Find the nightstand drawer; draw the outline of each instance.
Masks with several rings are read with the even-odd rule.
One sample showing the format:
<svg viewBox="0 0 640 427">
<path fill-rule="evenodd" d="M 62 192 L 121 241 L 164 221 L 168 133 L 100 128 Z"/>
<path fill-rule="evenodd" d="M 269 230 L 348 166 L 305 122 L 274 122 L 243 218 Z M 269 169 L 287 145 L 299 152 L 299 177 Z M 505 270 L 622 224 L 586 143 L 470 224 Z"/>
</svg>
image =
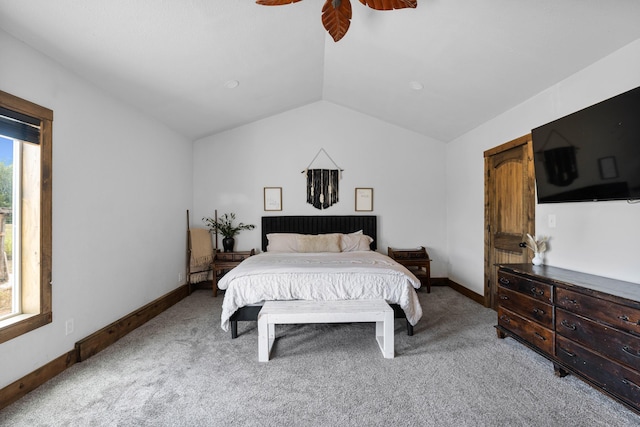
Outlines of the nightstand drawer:
<svg viewBox="0 0 640 427">
<path fill-rule="evenodd" d="M 216 262 L 218 261 L 222 262 L 227 261 L 241 261 L 247 258 L 252 255 L 253 255 L 253 251 L 245 251 L 243 252 L 219 252 L 215 254 L 215 258 Z"/>
</svg>

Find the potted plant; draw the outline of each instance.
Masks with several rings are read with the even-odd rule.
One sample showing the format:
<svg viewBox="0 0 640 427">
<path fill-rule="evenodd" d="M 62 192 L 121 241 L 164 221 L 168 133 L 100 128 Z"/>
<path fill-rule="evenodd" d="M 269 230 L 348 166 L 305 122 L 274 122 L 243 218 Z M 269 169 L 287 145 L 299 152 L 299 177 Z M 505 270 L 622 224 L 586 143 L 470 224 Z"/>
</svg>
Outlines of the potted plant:
<svg viewBox="0 0 640 427">
<path fill-rule="evenodd" d="M 241 222 L 237 225 L 233 225 L 236 218 L 234 213 L 225 214 L 218 218 L 203 217 L 203 220 L 211 231 L 222 234 L 223 238 L 223 244 L 224 252 L 232 252 L 235 241 L 234 237 L 242 230 L 251 230 L 255 228 L 255 226 L 251 224 L 245 224 Z"/>
</svg>

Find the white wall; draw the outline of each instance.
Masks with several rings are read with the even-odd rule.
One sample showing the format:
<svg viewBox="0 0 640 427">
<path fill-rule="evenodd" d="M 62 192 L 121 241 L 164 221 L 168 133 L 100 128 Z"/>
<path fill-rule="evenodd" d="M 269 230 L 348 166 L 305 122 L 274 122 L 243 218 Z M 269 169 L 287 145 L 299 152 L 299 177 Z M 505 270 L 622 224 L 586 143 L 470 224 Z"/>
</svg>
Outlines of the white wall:
<svg viewBox="0 0 640 427">
<path fill-rule="evenodd" d="M 175 289 L 178 285 L 178 272 L 184 272 L 186 223 L 185 210 L 191 206 L 192 194 L 191 184 L 192 144 L 164 126 L 151 120 L 142 113 L 117 101 L 4 32 L 0 30 L 0 51 L 3 57 L 0 72 L 0 89 L 53 110 L 53 323 L 0 345 L 0 389 L 74 348 L 74 343 L 126 314 Z M 65 336 L 65 321 L 74 318 L 75 332 Z"/>
<path fill-rule="evenodd" d="M 640 39 L 625 47 L 526 101 L 447 145 L 447 230 L 450 279 L 483 295 L 484 209 L 483 151 L 529 133 L 531 129 L 636 87 L 640 86 Z M 640 237 L 640 204 L 630 204 L 620 201 L 536 205 L 536 234 L 551 236 L 550 249 L 545 258 L 545 264 L 603 276 L 640 283 L 639 241 Z M 557 228 L 549 229 L 548 214 L 556 214 Z"/>
<path fill-rule="evenodd" d="M 355 212 L 355 187 L 370 187 L 374 188 L 374 215 L 378 216 L 378 251 L 386 252 L 387 246 L 406 247 L 426 246 L 433 260 L 432 276 L 446 278 L 445 205 L 445 144 L 328 102 L 321 101 L 198 141 L 194 145 L 194 207 L 193 224 L 203 226 L 202 216 L 213 216 L 215 208 L 219 214 L 235 212 L 239 221 L 257 225 L 255 230 L 241 232 L 236 239 L 237 250 L 260 249 L 260 217 L 266 215 L 334 215 L 365 214 L 369 212 Z M 326 210 L 321 211 L 306 203 L 306 179 L 302 172 L 322 147 L 344 172 L 339 189 L 340 202 Z M 264 186 L 283 187 L 283 210 L 279 212 L 263 212 L 263 190 Z M 335 168 L 323 153 L 311 167 Z"/>
</svg>

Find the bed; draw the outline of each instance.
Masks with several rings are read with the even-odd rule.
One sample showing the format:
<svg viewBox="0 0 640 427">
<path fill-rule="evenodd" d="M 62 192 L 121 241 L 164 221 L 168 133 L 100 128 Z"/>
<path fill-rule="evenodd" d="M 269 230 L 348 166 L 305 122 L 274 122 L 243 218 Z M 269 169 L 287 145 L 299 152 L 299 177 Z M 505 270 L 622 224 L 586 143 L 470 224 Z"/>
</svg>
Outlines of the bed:
<svg viewBox="0 0 640 427">
<path fill-rule="evenodd" d="M 377 247 L 377 217 L 368 215 L 352 215 L 348 216 L 267 216 L 262 218 L 262 253 L 246 259 L 219 281 L 218 286 L 225 291 L 221 319 L 221 328 L 231 331 L 231 338 L 237 338 L 237 321 L 256 321 L 264 300 L 309 299 L 318 300 L 385 298 L 394 311 L 395 317 L 407 319 L 407 333 L 413 336 L 413 327 L 423 315 L 416 291 L 420 286 L 420 282 L 410 271 L 387 256 L 375 251 Z M 290 245 L 297 246 L 290 250 Z"/>
</svg>

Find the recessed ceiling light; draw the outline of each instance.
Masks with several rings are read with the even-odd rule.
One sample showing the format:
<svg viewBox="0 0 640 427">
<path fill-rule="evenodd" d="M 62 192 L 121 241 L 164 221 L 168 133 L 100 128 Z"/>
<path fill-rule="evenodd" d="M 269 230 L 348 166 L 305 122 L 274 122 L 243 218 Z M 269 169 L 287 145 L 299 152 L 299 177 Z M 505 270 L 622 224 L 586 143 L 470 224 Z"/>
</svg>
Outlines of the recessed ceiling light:
<svg viewBox="0 0 640 427">
<path fill-rule="evenodd" d="M 239 81 L 235 80 L 228 80 L 224 85 L 225 87 L 229 89 L 233 89 L 239 86 Z"/>
<path fill-rule="evenodd" d="M 423 84 L 417 81 L 411 81 L 409 84 L 410 88 L 417 91 L 423 89 Z"/>
</svg>

